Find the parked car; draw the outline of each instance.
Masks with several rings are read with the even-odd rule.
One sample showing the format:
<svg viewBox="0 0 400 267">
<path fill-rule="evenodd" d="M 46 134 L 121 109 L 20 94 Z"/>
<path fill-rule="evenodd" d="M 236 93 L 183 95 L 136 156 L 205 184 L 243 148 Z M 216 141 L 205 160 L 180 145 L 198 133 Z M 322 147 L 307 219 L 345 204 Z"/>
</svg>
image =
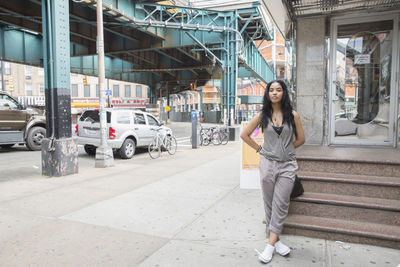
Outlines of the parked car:
<svg viewBox="0 0 400 267">
<path fill-rule="evenodd" d="M 112 149 L 117 151 L 121 158 L 128 159 L 132 158 L 135 153 L 137 147 L 147 147 L 151 142 L 157 133 L 157 129 L 162 128 L 166 131 L 167 135 L 172 135 L 172 130 L 161 123 L 152 115 L 148 113 L 140 111 L 124 109 L 106 109 L 107 127 L 107 143 Z M 84 149 L 89 155 L 93 155 L 96 153 L 96 149 L 100 144 L 100 127 L 99 110 L 86 110 L 81 116 L 78 121 L 75 131 L 77 135 L 78 144 L 84 145 Z"/>
<path fill-rule="evenodd" d="M 42 141 L 46 134 L 46 119 L 43 111 L 35 108 L 26 108 L 11 96 L 4 92 L 0 92 L 0 148 L 9 148 L 16 144 L 25 144 L 29 150 L 40 150 Z"/>
</svg>

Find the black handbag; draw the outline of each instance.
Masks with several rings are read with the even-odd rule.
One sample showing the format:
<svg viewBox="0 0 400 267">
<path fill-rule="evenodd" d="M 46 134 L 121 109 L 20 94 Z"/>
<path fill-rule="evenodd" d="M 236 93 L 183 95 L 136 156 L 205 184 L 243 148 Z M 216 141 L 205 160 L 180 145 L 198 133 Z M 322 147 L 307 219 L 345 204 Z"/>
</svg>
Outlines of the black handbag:
<svg viewBox="0 0 400 267">
<path fill-rule="evenodd" d="M 291 198 L 295 198 L 303 194 L 304 193 L 304 189 L 302 185 L 300 180 L 297 175 L 295 175 L 295 179 L 293 188 L 290 196 Z"/>
</svg>

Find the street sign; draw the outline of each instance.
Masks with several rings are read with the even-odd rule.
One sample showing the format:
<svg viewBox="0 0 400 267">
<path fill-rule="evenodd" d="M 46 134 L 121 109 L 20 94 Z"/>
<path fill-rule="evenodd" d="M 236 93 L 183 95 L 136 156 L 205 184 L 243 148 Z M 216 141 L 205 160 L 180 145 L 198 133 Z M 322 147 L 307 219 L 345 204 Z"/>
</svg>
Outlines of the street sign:
<svg viewBox="0 0 400 267">
<path fill-rule="evenodd" d="M 112 90 L 106 90 L 105 96 L 106 94 L 106 96 L 109 95 L 111 96 L 112 94 Z"/>
<path fill-rule="evenodd" d="M 165 109 L 168 113 L 171 109 L 171 107 L 170 106 L 166 106 Z"/>
</svg>

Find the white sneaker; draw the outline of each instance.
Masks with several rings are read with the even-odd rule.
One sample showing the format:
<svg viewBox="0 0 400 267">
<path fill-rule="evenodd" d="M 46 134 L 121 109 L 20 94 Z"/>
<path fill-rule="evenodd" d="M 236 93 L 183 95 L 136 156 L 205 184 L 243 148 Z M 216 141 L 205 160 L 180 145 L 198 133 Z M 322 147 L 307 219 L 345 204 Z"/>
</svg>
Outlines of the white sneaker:
<svg viewBox="0 0 400 267">
<path fill-rule="evenodd" d="M 258 257 L 261 262 L 266 263 L 270 262 L 272 259 L 273 254 L 275 250 L 275 247 L 270 245 L 271 244 L 267 244 L 267 245 L 262 253 L 261 254 L 258 250 L 254 250 L 259 254 L 259 257 Z"/>
<path fill-rule="evenodd" d="M 291 250 L 290 249 L 289 247 L 285 245 L 284 245 L 280 240 L 276 242 L 275 245 L 276 252 L 282 256 L 285 256 L 289 254 Z"/>
</svg>

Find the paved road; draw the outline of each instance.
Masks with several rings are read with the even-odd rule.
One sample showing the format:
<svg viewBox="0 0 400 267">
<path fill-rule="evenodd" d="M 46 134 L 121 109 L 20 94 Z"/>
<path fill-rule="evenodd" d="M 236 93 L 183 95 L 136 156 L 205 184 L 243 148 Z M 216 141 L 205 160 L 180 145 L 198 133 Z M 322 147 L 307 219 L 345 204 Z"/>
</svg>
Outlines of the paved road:
<svg viewBox="0 0 400 267">
<path fill-rule="evenodd" d="M 202 267 L 206 266 L 231 267 L 264 266 L 258 260 L 254 249 L 262 250 L 265 245 L 265 226 L 261 222 L 264 217 L 260 190 L 244 190 L 239 188 L 240 168 L 240 142 L 231 142 L 225 146 L 210 146 L 197 149 L 181 147 L 173 157 L 165 153 L 158 159 L 152 161 L 146 153 L 140 153 L 131 160 L 115 159 L 115 167 L 103 169 L 94 168 L 94 158 L 87 156 L 80 148 L 79 157 L 79 174 L 54 178 L 45 178 L 40 175 L 40 152 L 28 152 L 18 146 L 7 152 L 1 152 L 0 213 L 0 266 L 77 266 Z M 299 267 L 334 267 L 397 266 L 400 262 L 400 256 L 397 250 L 356 244 L 343 244 L 326 240 L 283 235 L 281 239 L 293 249 L 289 257 L 284 258 L 276 255 L 269 266 L 280 267 L 294 266 Z"/>
<path fill-rule="evenodd" d="M 17 145 L 9 149 L 0 149 L 0 182 L 5 181 L 19 179 L 25 179 L 37 175 L 41 175 L 41 151 L 28 151 L 24 145 Z M 178 144 L 178 150 L 191 148 L 190 140 L 191 130 L 191 123 L 174 122 L 168 125 L 173 131 L 173 133 L 177 140 Z M 93 167 L 94 163 L 94 157 L 87 155 L 83 149 L 83 146 L 79 145 L 78 147 L 79 157 L 79 168 Z M 145 148 L 138 148 L 136 154 L 132 160 L 133 161 L 138 158 L 150 158 Z M 120 157 L 115 153 L 115 162 L 126 161 L 119 158 Z M 212 124 L 208 124 L 206 126 L 208 127 Z"/>
</svg>

